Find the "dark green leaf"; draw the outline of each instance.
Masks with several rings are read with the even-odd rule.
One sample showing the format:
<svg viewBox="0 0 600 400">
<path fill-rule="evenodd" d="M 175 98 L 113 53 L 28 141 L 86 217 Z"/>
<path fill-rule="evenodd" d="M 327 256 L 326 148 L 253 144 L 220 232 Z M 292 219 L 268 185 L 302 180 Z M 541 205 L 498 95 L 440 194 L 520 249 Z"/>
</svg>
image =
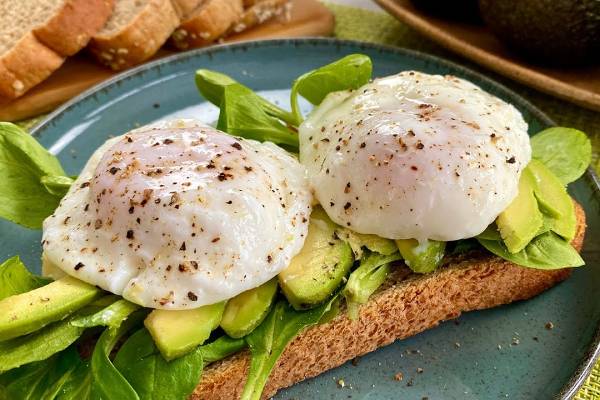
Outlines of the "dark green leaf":
<svg viewBox="0 0 600 400">
<path fill-rule="evenodd" d="M 552 232 L 548 232 L 534 238 L 522 251 L 515 253 L 510 253 L 502 242 L 482 239 L 478 239 L 479 243 L 484 246 L 487 250 L 500 257 L 521 266 L 526 267 L 547 270 L 583 266 L 585 263 L 579 254 L 568 242 Z"/>
<path fill-rule="evenodd" d="M 77 327 L 70 324 L 69 320 L 57 322 L 31 334 L 6 341 L 0 343 L 0 372 L 7 371 L 29 363 L 44 360 L 61 351 L 68 347 L 80 337 L 83 332 L 84 328 Z"/>
<path fill-rule="evenodd" d="M 292 111 L 297 120 L 301 122 L 302 118 L 298 104 L 298 94 L 302 96 L 314 105 L 319 105 L 329 93 L 343 90 L 356 89 L 366 84 L 371 79 L 372 71 L 372 64 L 371 60 L 368 56 L 360 54 L 352 54 L 341 59 L 312 71 L 306 73 L 296 79 L 292 87 L 291 98 Z"/>
<path fill-rule="evenodd" d="M 86 400 L 90 398 L 91 390 L 92 377 L 89 362 L 80 359 L 75 365 L 75 367 L 62 386 L 57 395 L 56 400 Z"/>
<path fill-rule="evenodd" d="M 38 143 L 34 138 L 17 126 L 10 123 L 0 122 L 0 217 L 32 229 L 41 229 L 42 221 L 53 212 L 59 203 L 61 197 L 48 191 L 41 181 L 44 176 L 64 176 L 65 174 L 58 160 Z"/>
<path fill-rule="evenodd" d="M 204 69 L 196 70 L 195 80 L 198 89 L 202 96 L 207 100 L 218 107 L 220 107 L 222 103 L 224 91 L 227 86 L 234 85 L 242 86 L 251 92 L 251 89 L 247 88 L 228 76 L 218 72 Z M 268 101 L 260 96 L 256 95 L 256 102 L 265 113 L 271 116 L 279 119 L 292 126 L 298 127 L 299 123 L 290 112 L 284 110 Z"/>
<path fill-rule="evenodd" d="M 551 127 L 537 134 L 531 138 L 532 154 L 533 158 L 537 159 L 544 163 L 560 180 L 565 185 L 578 179 L 585 171 L 591 162 L 592 152 L 591 142 L 585 133 L 575 129 L 560 127 Z"/>
<path fill-rule="evenodd" d="M 277 144 L 283 145 L 290 149 L 297 149 L 299 145 L 297 134 L 281 123 L 278 119 L 268 115 L 261 106 L 261 102 L 259 96 L 246 87 L 238 84 L 225 86 L 223 93 L 223 98 L 220 107 L 220 113 L 217 128 L 226 132 L 232 135 L 260 141 L 270 141 Z"/>
<path fill-rule="evenodd" d="M 247 381 L 240 400 L 259 400 L 271 371 L 288 343 L 301 331 L 307 327 L 318 323 L 337 299 L 339 295 L 336 295 L 326 303 L 316 308 L 305 311 L 296 311 L 284 300 L 278 301 L 262 324 L 245 338 L 251 353 L 251 363 Z"/>
<path fill-rule="evenodd" d="M 70 380 L 72 375 L 81 361 L 77 352 L 74 347 L 69 347 L 68 349 L 46 360 L 26 365 L 14 370 L 8 372 L 0 376 L 0 400 L 53 400 L 62 390 L 66 383 Z"/>
<path fill-rule="evenodd" d="M 184 356 L 168 362 L 163 358 L 155 345 L 151 336 L 147 330 L 143 328 L 133 334 L 124 344 L 115 358 L 115 365 L 143 400 L 178 400 L 187 399 L 199 382 L 202 373 L 203 365 L 202 352 L 200 347 Z"/>
<path fill-rule="evenodd" d="M 243 338 L 233 339 L 226 335 L 224 335 L 214 341 L 200 347 L 205 365 L 221 360 L 232 354 L 236 353 L 246 347 L 246 343 Z"/>
<path fill-rule="evenodd" d="M 398 260 L 402 259 L 401 255 L 397 252 L 391 255 L 384 255 L 372 252 L 361 259 L 359 267 L 350 274 L 348 281 L 342 292 L 347 302 L 349 316 L 352 320 L 358 318 L 359 305 L 367 302 L 372 293 L 374 293 L 385 280 L 391 269 L 391 263 Z"/>
<path fill-rule="evenodd" d="M 27 292 L 45 285 L 51 282 L 51 280 L 34 275 L 29 272 L 18 256 L 15 256 L 3 262 L 0 266 L 0 300 L 15 295 Z"/>
<path fill-rule="evenodd" d="M 107 307 L 92 315 L 79 317 L 71 322 L 72 325 L 86 328 L 98 326 L 108 326 L 112 328 L 118 327 L 124 319 L 132 313 L 140 308 L 140 306 L 123 299 L 116 301 Z"/>
<path fill-rule="evenodd" d="M 121 337 L 141 322 L 147 313 L 143 311 L 133 314 L 117 328 L 109 328 L 104 331 L 98 340 L 91 358 L 90 364 L 92 380 L 91 389 L 91 399 L 139 400 L 140 398 L 134 389 L 113 364 L 109 358 L 111 352 Z"/>
</svg>

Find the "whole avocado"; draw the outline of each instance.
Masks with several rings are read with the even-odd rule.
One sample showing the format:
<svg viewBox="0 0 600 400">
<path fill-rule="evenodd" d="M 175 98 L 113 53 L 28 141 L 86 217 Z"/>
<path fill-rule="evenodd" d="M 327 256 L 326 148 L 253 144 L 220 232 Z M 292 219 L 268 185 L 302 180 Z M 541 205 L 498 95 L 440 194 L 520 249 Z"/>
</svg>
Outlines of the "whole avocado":
<svg viewBox="0 0 600 400">
<path fill-rule="evenodd" d="M 600 50 L 600 0 L 479 0 L 479 5 L 482 18 L 499 39 L 516 51 L 530 59 L 541 62 L 563 65 L 570 64 L 580 64 L 598 57 Z"/>
</svg>

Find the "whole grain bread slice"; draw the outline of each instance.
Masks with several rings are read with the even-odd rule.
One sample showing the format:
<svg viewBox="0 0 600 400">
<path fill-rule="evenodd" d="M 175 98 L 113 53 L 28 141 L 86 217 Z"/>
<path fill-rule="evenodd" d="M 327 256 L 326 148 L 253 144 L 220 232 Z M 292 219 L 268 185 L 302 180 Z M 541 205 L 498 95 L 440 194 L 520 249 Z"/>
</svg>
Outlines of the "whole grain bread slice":
<svg viewBox="0 0 600 400">
<path fill-rule="evenodd" d="M 0 4 L 0 96 L 15 99 L 46 78 L 62 65 L 66 57 L 72 55 L 84 47 L 90 39 L 105 23 L 112 12 L 114 0 L 2 0 Z"/>
<path fill-rule="evenodd" d="M 398 339 L 402 339 L 436 326 L 441 322 L 458 317 L 463 312 L 488 308 L 530 298 L 559 283 L 570 275 L 570 269 L 553 270 L 549 271 L 524 268 L 483 252 L 473 252 L 463 255 L 449 257 L 435 273 L 423 275 L 412 274 L 406 267 L 397 269 L 367 303 L 360 308 L 359 318 L 353 322 L 342 312 L 330 322 L 308 328 L 292 341 L 286 348 L 269 379 L 262 398 L 269 398 L 279 390 L 338 366 L 352 359 L 389 344 Z M 201 382 L 191 396 L 192 399 L 214 400 L 239 398 L 245 383 L 250 360 L 248 351 L 242 351 L 205 368 Z M 582 247 L 586 225 L 584 210 L 576 203 L 578 227 L 577 234 L 572 243 L 579 251 Z"/>
<path fill-rule="evenodd" d="M 200 4 L 201 0 L 116 0 L 115 11 L 102 30 L 97 33 L 90 42 L 89 49 L 98 61 L 114 70 L 121 70 L 140 63 L 154 55 L 166 41 L 179 24 L 186 14 L 190 12 Z"/>
<path fill-rule="evenodd" d="M 173 46 L 181 50 L 208 45 L 223 36 L 230 28 L 235 23 L 242 17 L 244 11 L 243 0 L 204 0 L 195 10 L 188 15 L 177 29 L 173 33 L 170 41 Z"/>
<path fill-rule="evenodd" d="M 244 11 L 240 19 L 229 28 L 227 35 L 241 32 L 262 24 L 274 18 L 280 18 L 283 20 L 289 20 L 291 16 L 291 8 L 292 4 L 290 0 L 253 0 L 252 2 L 246 3 Z"/>
</svg>

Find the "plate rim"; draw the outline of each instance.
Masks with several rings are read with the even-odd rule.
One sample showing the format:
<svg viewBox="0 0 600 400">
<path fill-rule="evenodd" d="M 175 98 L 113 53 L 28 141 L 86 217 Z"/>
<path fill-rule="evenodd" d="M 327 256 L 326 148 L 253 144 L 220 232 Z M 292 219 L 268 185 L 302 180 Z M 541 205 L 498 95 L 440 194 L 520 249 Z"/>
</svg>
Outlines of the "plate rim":
<svg viewBox="0 0 600 400">
<path fill-rule="evenodd" d="M 506 86 L 483 74 L 457 63 L 435 55 L 402 47 L 397 47 L 362 41 L 317 37 L 274 39 L 247 41 L 218 45 L 186 51 L 140 65 L 116 75 L 91 87 L 65 103 L 49 114 L 31 128 L 30 133 L 35 137 L 42 135 L 48 129 L 61 120 L 65 114 L 80 103 L 86 101 L 100 91 L 107 91 L 121 82 L 135 77 L 153 69 L 159 69 L 163 66 L 189 59 L 231 51 L 246 50 L 253 48 L 273 46 L 300 46 L 321 45 L 337 47 L 349 47 L 368 48 L 383 52 L 422 59 L 440 65 L 459 71 L 468 77 L 474 78 L 509 95 L 521 105 L 527 108 L 529 112 L 545 124 L 549 126 L 556 126 L 555 122 L 536 106 L 526 99 Z M 600 359 L 600 323 L 582 360 L 555 398 L 562 400 L 572 399 L 582 386 L 596 364 Z M 590 166 L 583 177 L 591 187 L 596 198 L 600 200 L 600 178 Z"/>
</svg>

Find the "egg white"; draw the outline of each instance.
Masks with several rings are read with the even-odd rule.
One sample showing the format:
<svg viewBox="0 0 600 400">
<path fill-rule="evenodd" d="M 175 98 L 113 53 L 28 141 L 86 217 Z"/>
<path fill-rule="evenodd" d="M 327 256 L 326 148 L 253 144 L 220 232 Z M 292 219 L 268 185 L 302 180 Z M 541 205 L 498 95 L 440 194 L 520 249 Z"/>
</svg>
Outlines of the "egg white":
<svg viewBox="0 0 600 400">
<path fill-rule="evenodd" d="M 153 124 L 109 140 L 95 152 L 53 215 L 45 220 L 43 236 L 44 260 L 71 275 L 146 307 L 166 309 L 188 309 L 218 302 L 260 285 L 278 274 L 301 249 L 306 235 L 312 200 L 304 169 L 297 160 L 273 144 L 238 139 L 191 120 L 177 120 Z"/>
<path fill-rule="evenodd" d="M 407 71 L 396 75 L 378 79 L 354 91 L 332 93 L 312 112 L 299 129 L 301 147 L 300 160 L 307 168 L 315 196 L 335 222 L 361 233 L 375 234 L 387 238 L 449 241 L 472 237 L 482 232 L 509 204 L 517 194 L 519 177 L 531 156 L 526 122 L 514 107 L 465 80 L 452 76 L 430 75 L 413 71 Z"/>
</svg>

